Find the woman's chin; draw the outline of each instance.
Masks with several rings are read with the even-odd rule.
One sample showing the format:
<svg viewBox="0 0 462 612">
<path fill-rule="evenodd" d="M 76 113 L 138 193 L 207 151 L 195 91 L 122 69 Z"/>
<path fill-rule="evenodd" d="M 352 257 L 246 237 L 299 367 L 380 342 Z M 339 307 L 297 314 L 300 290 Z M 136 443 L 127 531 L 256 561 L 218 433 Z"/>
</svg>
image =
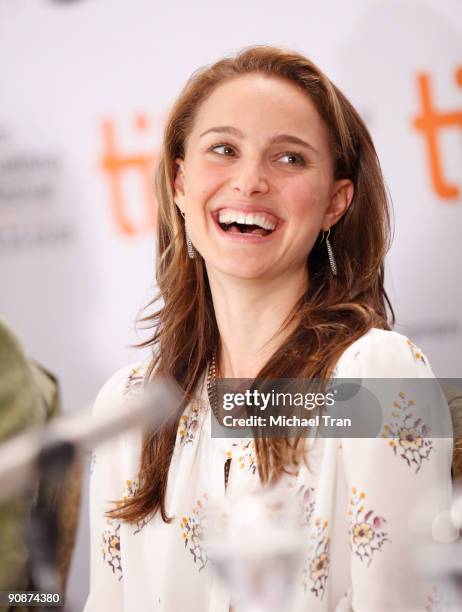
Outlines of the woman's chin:
<svg viewBox="0 0 462 612">
<path fill-rule="evenodd" d="M 245 280 L 261 280 L 271 278 L 274 274 L 274 266 L 261 261 L 249 261 L 244 258 L 240 259 L 241 258 L 230 261 L 226 261 L 209 263 L 206 262 L 206 266 L 209 271 L 211 267 L 214 273 L 231 278 Z"/>
</svg>

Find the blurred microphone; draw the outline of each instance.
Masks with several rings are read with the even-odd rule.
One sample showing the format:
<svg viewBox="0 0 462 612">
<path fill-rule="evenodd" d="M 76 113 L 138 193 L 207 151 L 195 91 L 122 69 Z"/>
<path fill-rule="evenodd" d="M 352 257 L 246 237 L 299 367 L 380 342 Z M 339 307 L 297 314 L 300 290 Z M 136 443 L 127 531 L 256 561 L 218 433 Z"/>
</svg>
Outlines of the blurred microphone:
<svg viewBox="0 0 462 612">
<path fill-rule="evenodd" d="M 175 416 L 177 407 L 183 398 L 179 387 L 172 379 L 156 378 L 147 385 L 144 391 L 133 397 L 114 404 L 110 411 L 93 414 L 90 407 L 55 419 L 45 426 L 29 430 L 16 436 L 0 446 L 0 502 L 12 496 L 22 493 L 35 485 L 44 466 L 50 471 L 56 463 L 56 472 L 60 471 L 61 458 L 64 464 L 74 457 L 90 451 L 96 446 L 128 430 L 142 426 L 155 430 L 160 428 Z"/>
</svg>

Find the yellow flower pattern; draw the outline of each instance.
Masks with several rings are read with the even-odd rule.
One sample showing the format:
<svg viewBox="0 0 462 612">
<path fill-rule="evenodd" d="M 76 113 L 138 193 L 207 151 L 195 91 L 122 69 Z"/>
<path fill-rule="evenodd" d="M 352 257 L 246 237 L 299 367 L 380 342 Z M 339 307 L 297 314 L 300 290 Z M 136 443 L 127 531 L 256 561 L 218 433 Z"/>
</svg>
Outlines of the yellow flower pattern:
<svg viewBox="0 0 462 612">
<path fill-rule="evenodd" d="M 390 541 L 384 527 L 387 521 L 370 510 L 366 511 L 364 502 L 366 494 L 353 486 L 350 504 L 350 508 L 348 512 L 349 518 L 349 532 L 350 544 L 354 553 L 358 556 L 360 560 L 370 567 L 374 554 L 378 551 L 380 551 L 385 543 Z"/>
<path fill-rule="evenodd" d="M 257 469 L 257 465 L 255 443 L 253 439 L 249 441 L 240 443 L 233 443 L 232 446 L 235 447 L 239 447 L 237 454 L 237 463 L 240 470 L 246 470 L 252 474 L 255 474 Z M 232 459 L 232 453 L 227 453 Z"/>
<path fill-rule="evenodd" d="M 111 568 L 113 572 L 119 581 L 123 578 L 123 573 L 121 556 L 120 535 L 120 521 L 108 518 L 106 520 L 107 527 L 103 532 L 101 536 L 101 551 L 103 559 Z M 126 500 L 133 496 L 138 489 L 139 485 L 138 479 L 126 480 L 124 487 L 123 500 Z M 133 528 L 133 535 L 138 534 L 149 521 L 149 517 L 136 523 Z M 116 509 L 122 505 L 122 500 L 116 503 Z"/>
<path fill-rule="evenodd" d="M 408 338 L 407 343 L 410 349 L 415 360 L 425 365 L 427 364 L 426 359 L 422 351 Z"/>
<path fill-rule="evenodd" d="M 131 370 L 129 375 L 128 375 L 123 394 L 126 397 L 130 396 L 135 395 L 140 392 L 144 382 L 144 375 L 140 367 L 136 367 Z"/>
<path fill-rule="evenodd" d="M 198 565 L 198 570 L 201 571 L 206 567 L 208 559 L 206 550 L 203 544 L 204 539 L 205 519 L 205 514 L 204 510 L 208 502 L 208 497 L 207 493 L 203 493 L 196 503 L 192 511 L 191 515 L 182 517 L 180 524 L 181 534 L 184 541 L 185 549 L 187 548 L 193 557 L 194 563 Z"/>
<path fill-rule="evenodd" d="M 425 424 L 421 418 L 415 418 L 413 407 L 415 404 L 414 400 L 407 398 L 404 392 L 400 392 L 399 396 L 392 406 L 390 422 L 383 427 L 381 434 L 382 438 L 390 438 L 389 445 L 393 450 L 394 454 L 403 458 L 409 467 L 415 466 L 416 475 L 421 469 L 423 461 L 429 458 L 429 456 L 434 449 L 432 441 L 427 437 L 431 431 L 430 427 Z"/>
<path fill-rule="evenodd" d="M 108 519 L 107 523 L 108 527 L 103 532 L 101 538 L 101 551 L 103 559 L 109 566 L 118 581 L 122 580 L 123 574 L 121 558 L 120 541 L 120 522 Z"/>
<path fill-rule="evenodd" d="M 185 413 L 181 416 L 178 428 L 177 441 L 180 447 L 184 447 L 188 444 L 192 444 L 200 427 L 200 415 L 202 411 L 201 401 L 197 400 L 192 400 Z"/>
<path fill-rule="evenodd" d="M 329 574 L 330 561 L 329 542 L 328 521 L 318 516 L 311 527 L 309 539 L 314 541 L 310 553 L 305 559 L 302 572 L 302 581 L 305 594 L 309 591 L 322 600 L 324 595 Z"/>
</svg>

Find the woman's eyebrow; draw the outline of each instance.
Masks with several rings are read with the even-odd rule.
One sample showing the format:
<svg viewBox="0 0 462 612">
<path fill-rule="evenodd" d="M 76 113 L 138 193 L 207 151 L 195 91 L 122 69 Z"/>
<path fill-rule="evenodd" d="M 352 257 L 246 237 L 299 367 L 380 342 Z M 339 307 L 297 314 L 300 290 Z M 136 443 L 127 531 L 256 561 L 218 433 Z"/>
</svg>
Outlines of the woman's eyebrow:
<svg viewBox="0 0 462 612">
<path fill-rule="evenodd" d="M 210 128 L 198 136 L 201 138 L 206 135 L 212 132 L 227 133 L 241 138 L 245 135 L 239 130 L 231 126 L 216 126 L 218 127 L 214 127 Z"/>
<path fill-rule="evenodd" d="M 269 140 L 269 144 L 276 144 L 285 142 L 302 146 L 311 150 L 316 153 L 318 153 L 317 149 L 307 142 L 299 137 L 288 134 L 281 134 L 273 137 Z M 217 126 L 208 129 L 199 135 L 200 138 L 210 133 L 226 133 L 241 138 L 245 135 L 238 129 L 231 126 Z"/>
<path fill-rule="evenodd" d="M 269 142 L 270 144 L 287 142 L 293 144 L 299 145 L 309 149 L 318 154 L 318 150 L 306 141 L 298 137 L 288 134 L 281 134 L 271 138 Z"/>
</svg>

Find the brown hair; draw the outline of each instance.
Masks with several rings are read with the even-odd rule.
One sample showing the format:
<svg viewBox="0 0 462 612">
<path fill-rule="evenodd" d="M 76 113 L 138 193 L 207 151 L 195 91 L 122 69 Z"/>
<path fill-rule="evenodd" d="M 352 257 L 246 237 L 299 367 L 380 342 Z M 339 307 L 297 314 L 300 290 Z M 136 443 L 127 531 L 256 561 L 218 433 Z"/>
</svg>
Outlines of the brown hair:
<svg viewBox="0 0 462 612">
<path fill-rule="evenodd" d="M 384 258 L 389 244 L 390 222 L 387 198 L 380 166 L 369 132 L 359 115 L 341 91 L 310 61 L 298 53 L 268 46 L 257 46 L 244 49 L 235 56 L 223 59 L 194 73 L 173 105 L 165 127 L 163 146 L 156 176 L 156 190 L 158 202 L 158 255 L 156 275 L 159 293 L 150 305 L 163 298 L 163 306 L 145 319 L 154 329 L 154 336 L 140 346 L 152 346 L 154 356 L 146 376 L 171 375 L 185 392 L 185 400 L 171 424 L 155 435 L 146 433 L 143 443 L 138 492 L 109 513 L 110 517 L 136 522 L 159 511 L 164 521 L 169 521 L 166 505 L 166 492 L 169 469 L 181 413 L 197 388 L 219 338 L 205 266 L 201 256 L 191 259 L 187 255 L 183 220 L 173 198 L 176 167 L 175 158 L 184 157 L 185 143 L 200 104 L 224 81 L 249 73 L 259 73 L 270 77 L 286 79 L 300 88 L 310 97 L 327 126 L 330 139 L 335 179 L 348 178 L 354 183 L 354 198 L 347 212 L 332 229 L 330 237 L 337 261 L 338 272 L 336 276 L 331 275 L 325 245 L 318 240 L 308 256 L 309 288 L 294 307 L 288 320 L 297 315 L 298 324 L 259 373 L 258 378 L 328 378 L 343 350 L 373 327 L 389 329 L 387 304 L 394 324 L 394 314 L 384 288 Z M 259 476 L 264 483 L 278 478 L 296 460 L 298 440 L 255 438 Z"/>
</svg>

